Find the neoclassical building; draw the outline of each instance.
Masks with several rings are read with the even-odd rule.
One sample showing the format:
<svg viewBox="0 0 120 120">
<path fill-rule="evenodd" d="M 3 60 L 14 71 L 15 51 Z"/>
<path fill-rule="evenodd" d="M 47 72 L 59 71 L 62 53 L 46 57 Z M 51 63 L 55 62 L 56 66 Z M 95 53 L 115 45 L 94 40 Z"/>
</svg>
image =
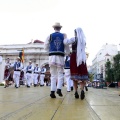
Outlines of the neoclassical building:
<svg viewBox="0 0 120 120">
<path fill-rule="evenodd" d="M 46 65 L 47 68 L 48 66 L 48 54 L 44 49 L 44 42 L 43 42 L 39 40 L 35 40 L 32 44 L 31 42 L 27 44 L 18 44 L 4 45 L 0 45 L 0 55 L 2 58 L 2 62 L 0 64 L 0 82 L 4 81 L 3 80 L 4 72 L 5 63 L 7 58 L 9 58 L 11 63 L 14 63 L 15 62 L 17 57 L 19 56 L 19 52 L 23 49 L 24 49 L 24 61 L 23 65 L 26 66 L 28 65 L 29 61 L 32 61 L 32 63 L 34 66 L 37 62 L 39 65 L 39 67 L 43 67 L 41 66 Z"/>
</svg>

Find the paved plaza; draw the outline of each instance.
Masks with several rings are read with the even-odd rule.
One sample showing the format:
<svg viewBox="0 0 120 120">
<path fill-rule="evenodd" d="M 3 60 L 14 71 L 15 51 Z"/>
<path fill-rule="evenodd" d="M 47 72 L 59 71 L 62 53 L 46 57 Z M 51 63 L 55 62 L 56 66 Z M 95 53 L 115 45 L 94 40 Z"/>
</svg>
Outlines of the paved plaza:
<svg viewBox="0 0 120 120">
<path fill-rule="evenodd" d="M 0 120 L 120 120 L 120 99 L 119 92 L 120 94 L 120 89 L 114 88 L 101 89 L 91 88 L 85 93 L 86 97 L 84 100 L 76 99 L 74 97 L 74 91 L 72 92 L 68 92 L 66 91 L 66 87 L 63 87 L 63 97 L 59 97 L 56 93 L 57 98 L 55 99 L 51 99 L 49 95 L 50 93 L 50 87 L 46 86 L 42 87 L 35 87 L 27 88 L 24 86 L 22 86 L 18 89 L 14 88 L 14 86 L 10 86 L 9 88 L 5 88 L 1 86 L 0 89 Z"/>
</svg>

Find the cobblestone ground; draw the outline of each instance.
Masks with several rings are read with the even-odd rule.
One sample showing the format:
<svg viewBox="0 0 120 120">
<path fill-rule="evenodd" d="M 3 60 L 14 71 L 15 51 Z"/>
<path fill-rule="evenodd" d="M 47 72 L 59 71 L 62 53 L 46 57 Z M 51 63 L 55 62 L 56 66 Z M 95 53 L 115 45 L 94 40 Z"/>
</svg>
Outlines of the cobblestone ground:
<svg viewBox="0 0 120 120">
<path fill-rule="evenodd" d="M 120 120 L 120 99 L 119 92 L 120 94 L 120 89 L 115 88 L 111 89 L 110 88 L 104 89 L 89 88 L 89 89 L 86 93 L 85 91 L 85 96 L 86 96 L 84 100 L 76 99 L 74 97 L 74 91 L 69 93 L 66 91 L 66 87 L 63 87 L 63 97 L 60 97 L 56 95 L 58 97 L 55 99 L 51 99 L 49 95 L 50 93 L 50 87 L 45 86 L 43 87 L 36 87 L 26 88 L 25 86 L 21 86 L 21 87 L 17 89 L 13 86 L 7 87 L 9 88 L 0 87 L 0 120 Z"/>
</svg>

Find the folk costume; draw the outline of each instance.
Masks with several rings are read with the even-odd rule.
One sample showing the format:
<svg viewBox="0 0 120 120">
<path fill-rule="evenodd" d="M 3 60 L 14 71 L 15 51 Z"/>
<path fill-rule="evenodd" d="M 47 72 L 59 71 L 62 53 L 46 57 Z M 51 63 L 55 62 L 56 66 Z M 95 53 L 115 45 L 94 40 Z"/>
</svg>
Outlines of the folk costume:
<svg viewBox="0 0 120 120">
<path fill-rule="evenodd" d="M 20 57 L 18 57 L 16 62 L 14 64 L 14 69 L 13 78 L 15 83 L 15 87 L 18 88 L 19 86 L 20 74 L 23 67 L 22 63 L 20 61 Z"/>
<path fill-rule="evenodd" d="M 40 86 L 44 86 L 44 81 L 46 69 L 44 66 L 41 68 L 40 81 Z"/>
<path fill-rule="evenodd" d="M 64 67 L 65 77 L 67 85 L 67 92 L 69 92 L 73 90 L 73 81 L 71 80 L 70 67 L 70 56 L 66 56 L 65 59 L 65 66 Z"/>
<path fill-rule="evenodd" d="M 10 67 L 11 63 L 9 61 L 9 57 L 8 60 L 5 65 L 4 76 L 5 83 L 5 87 L 4 88 L 8 87 L 9 86 L 8 83 L 9 82 L 8 79 L 9 81 L 10 71 Z"/>
<path fill-rule="evenodd" d="M 34 69 L 34 68 L 31 63 L 31 61 L 29 61 L 29 64 L 26 68 L 26 79 L 27 87 L 30 88 L 32 81 L 32 73 Z"/>
<path fill-rule="evenodd" d="M 34 66 L 33 75 L 33 79 L 34 87 L 36 87 L 38 83 L 38 76 L 40 72 L 40 67 L 39 69 L 38 64 L 36 64 L 35 68 Z"/>
<path fill-rule="evenodd" d="M 55 23 L 55 25 L 53 25 L 53 27 L 55 31 L 54 33 L 50 34 L 50 37 L 49 35 L 45 42 L 45 50 L 49 52 L 49 63 L 51 78 L 51 95 L 50 93 L 51 98 L 56 98 L 55 93 L 57 87 L 57 94 L 62 97 L 63 96 L 61 91 L 63 83 L 64 75 L 63 76 L 64 69 L 63 71 L 64 65 L 64 61 L 65 49 L 69 48 L 67 47 L 66 46 L 64 42 L 65 34 L 61 33 L 60 34 L 60 30 L 57 30 L 56 27 L 58 28 L 58 26 L 61 30 L 62 26 L 59 24 L 61 23 Z M 56 82 L 58 79 L 57 85 L 56 87 Z"/>
<path fill-rule="evenodd" d="M 72 51 L 70 59 L 70 65 L 71 79 L 74 80 L 74 85 L 76 89 L 75 92 L 76 90 L 75 94 L 75 98 L 79 98 L 79 96 L 77 91 L 77 87 L 76 80 L 77 82 L 79 81 L 83 81 L 79 84 L 81 84 L 81 99 L 84 99 L 85 96 L 84 91 L 84 81 L 88 80 L 88 74 L 86 62 L 86 55 L 85 51 L 86 41 L 84 34 L 81 28 L 77 28 L 76 30 L 75 28 L 75 34 L 76 36 L 68 40 L 66 38 L 66 40 L 68 44 L 72 44 Z"/>
</svg>

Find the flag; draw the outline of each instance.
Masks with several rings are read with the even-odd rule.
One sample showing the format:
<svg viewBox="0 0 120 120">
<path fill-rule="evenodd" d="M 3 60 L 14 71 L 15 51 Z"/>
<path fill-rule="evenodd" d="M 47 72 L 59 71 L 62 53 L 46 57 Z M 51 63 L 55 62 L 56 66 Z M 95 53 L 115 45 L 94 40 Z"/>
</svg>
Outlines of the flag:
<svg viewBox="0 0 120 120">
<path fill-rule="evenodd" d="M 20 57 L 22 64 L 24 61 L 24 49 L 22 49 L 19 53 L 19 57 Z"/>
</svg>

